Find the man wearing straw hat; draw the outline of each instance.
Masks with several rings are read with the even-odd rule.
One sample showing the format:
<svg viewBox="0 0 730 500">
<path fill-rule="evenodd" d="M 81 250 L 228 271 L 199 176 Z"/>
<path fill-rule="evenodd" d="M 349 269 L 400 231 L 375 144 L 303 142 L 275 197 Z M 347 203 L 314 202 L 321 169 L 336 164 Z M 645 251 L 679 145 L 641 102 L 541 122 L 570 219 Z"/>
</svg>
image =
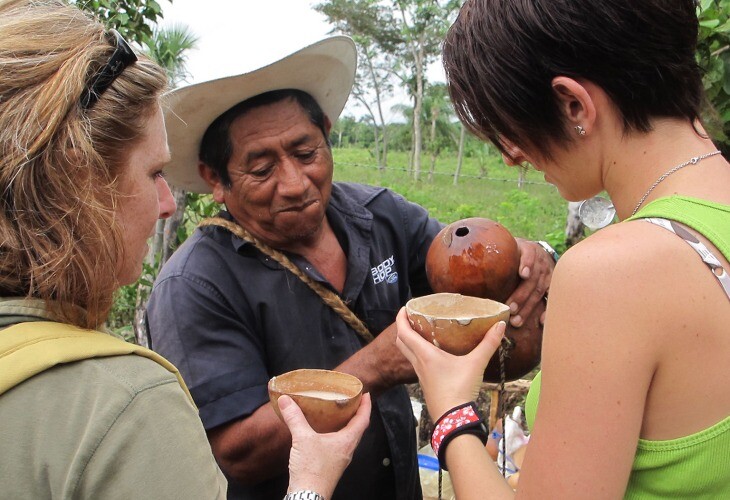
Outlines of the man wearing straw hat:
<svg viewBox="0 0 730 500">
<path fill-rule="evenodd" d="M 298 368 L 334 369 L 357 376 L 373 397 L 372 419 L 333 498 L 362 499 L 421 499 L 413 415 L 404 383 L 416 381 L 413 369 L 395 346 L 394 315 L 410 297 L 430 292 L 423 263 L 430 243 L 441 227 L 424 209 L 383 188 L 332 182 L 333 162 L 328 135 L 347 100 L 356 70 L 356 47 L 348 37 L 326 39 L 253 72 L 178 89 L 171 94 L 166 118 L 172 161 L 166 171 L 171 184 L 197 193 L 209 193 L 227 209 L 195 232 L 165 265 L 155 284 L 147 309 L 152 347 L 178 366 L 197 404 L 216 458 L 230 480 L 229 498 L 277 499 L 286 493 L 290 433 L 268 404 L 267 383 L 271 377 Z M 537 245 L 524 243 L 531 248 L 522 261 L 532 267 L 532 277 L 523 287 L 544 287 L 552 268 L 544 252 L 531 250 Z"/>
</svg>

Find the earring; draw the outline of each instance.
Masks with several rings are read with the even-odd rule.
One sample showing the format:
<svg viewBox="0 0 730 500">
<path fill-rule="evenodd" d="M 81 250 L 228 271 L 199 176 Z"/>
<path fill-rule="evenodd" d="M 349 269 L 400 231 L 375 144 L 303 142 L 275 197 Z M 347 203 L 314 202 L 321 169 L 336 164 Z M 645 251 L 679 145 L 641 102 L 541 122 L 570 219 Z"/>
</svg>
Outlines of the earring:
<svg viewBox="0 0 730 500">
<path fill-rule="evenodd" d="M 583 136 L 587 135 L 586 134 L 586 131 L 582 126 L 578 125 L 574 127 L 574 128 L 578 134 L 578 135 Z"/>
</svg>

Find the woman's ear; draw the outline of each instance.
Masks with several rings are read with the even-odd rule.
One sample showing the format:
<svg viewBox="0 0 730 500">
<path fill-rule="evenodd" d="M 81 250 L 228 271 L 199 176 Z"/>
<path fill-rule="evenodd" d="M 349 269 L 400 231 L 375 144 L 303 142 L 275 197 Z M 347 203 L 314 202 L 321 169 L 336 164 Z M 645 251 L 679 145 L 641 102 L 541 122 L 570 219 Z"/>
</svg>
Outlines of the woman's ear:
<svg viewBox="0 0 730 500">
<path fill-rule="evenodd" d="M 552 81 L 552 88 L 555 96 L 562 111 L 566 122 L 570 127 L 575 129 L 581 135 L 585 135 L 590 133 L 594 130 L 594 126 L 596 122 L 596 106 L 592 96 L 587 87 L 576 80 L 565 76 L 557 76 Z"/>
</svg>

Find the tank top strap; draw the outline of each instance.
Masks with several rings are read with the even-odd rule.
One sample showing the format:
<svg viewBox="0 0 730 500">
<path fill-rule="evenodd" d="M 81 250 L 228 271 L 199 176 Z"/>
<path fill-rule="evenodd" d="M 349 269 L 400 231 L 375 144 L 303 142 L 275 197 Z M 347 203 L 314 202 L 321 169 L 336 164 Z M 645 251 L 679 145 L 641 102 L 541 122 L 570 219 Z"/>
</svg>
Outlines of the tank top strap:
<svg viewBox="0 0 730 500">
<path fill-rule="evenodd" d="M 730 276 L 719 259 L 710 251 L 704 243 L 697 238 L 683 225 L 675 221 L 656 217 L 649 217 L 642 220 L 644 220 L 668 230 L 680 237 L 696 252 L 707 266 L 718 281 L 730 301 Z"/>
</svg>

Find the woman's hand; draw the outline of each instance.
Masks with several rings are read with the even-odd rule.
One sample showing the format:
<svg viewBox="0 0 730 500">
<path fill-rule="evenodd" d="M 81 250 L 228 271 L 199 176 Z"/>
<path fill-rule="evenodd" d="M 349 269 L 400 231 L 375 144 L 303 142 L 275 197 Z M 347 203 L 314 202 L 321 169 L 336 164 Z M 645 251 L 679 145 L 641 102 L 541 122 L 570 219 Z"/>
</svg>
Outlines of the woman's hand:
<svg viewBox="0 0 730 500">
<path fill-rule="evenodd" d="M 555 262 L 551 256 L 538 244 L 534 242 L 516 238 L 520 254 L 519 274 L 522 280 L 511 296 L 507 299 L 506 304 L 510 307 L 511 313 L 510 324 L 515 327 L 521 327 L 536 307 L 544 307 L 542 301 L 550 285 Z M 544 312 L 540 319 L 544 324 Z"/>
<path fill-rule="evenodd" d="M 396 344 L 407 359 L 412 363 L 418 377 L 430 415 L 436 419 L 455 406 L 475 400 L 478 395 L 486 365 L 499 346 L 507 325 L 501 320 L 489 330 L 482 341 L 469 353 L 463 356 L 454 356 L 436 347 L 423 338 L 411 328 L 405 308 L 402 308 L 396 317 L 397 335 Z"/>
<path fill-rule="evenodd" d="M 289 396 L 281 396 L 277 402 L 285 423 L 289 428 L 292 435 L 292 444 L 289 461 L 290 478 L 288 491 L 310 490 L 318 493 L 329 500 L 342 474 L 351 461 L 354 451 L 370 421 L 371 404 L 370 393 L 365 393 L 362 397 L 357 413 L 343 429 L 338 432 L 319 434 L 312 429 L 298 406 Z"/>
</svg>

